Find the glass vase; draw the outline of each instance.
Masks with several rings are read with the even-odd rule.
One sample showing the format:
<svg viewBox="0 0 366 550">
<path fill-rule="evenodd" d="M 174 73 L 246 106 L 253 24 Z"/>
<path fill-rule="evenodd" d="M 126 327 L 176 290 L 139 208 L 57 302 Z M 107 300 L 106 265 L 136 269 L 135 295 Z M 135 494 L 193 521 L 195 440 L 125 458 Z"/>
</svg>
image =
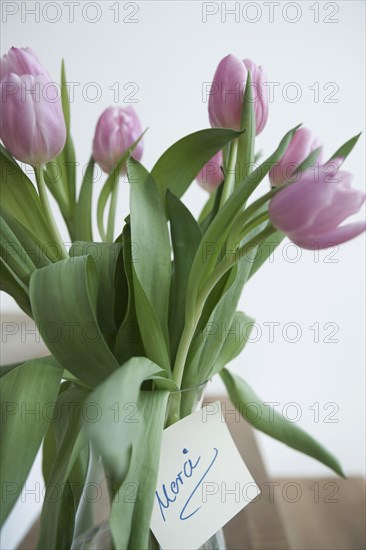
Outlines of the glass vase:
<svg viewBox="0 0 366 550">
<path fill-rule="evenodd" d="M 83 531 L 80 527 L 87 521 L 83 516 L 82 506 L 78 512 L 76 524 L 76 530 L 72 550 L 110 550 L 113 546 L 113 542 L 108 520 L 109 510 L 109 505 L 99 503 L 99 507 L 103 510 L 94 510 L 93 514 L 95 523 L 93 526 Z M 176 392 L 171 392 L 168 403 L 165 423 L 166 427 L 192 413 L 200 409 L 202 405 L 206 382 L 198 386 L 181 390 Z M 104 475 L 101 458 L 94 450 L 86 481 L 92 481 L 105 487 L 107 492 L 107 484 L 103 478 Z M 220 530 L 199 548 L 194 550 L 226 550 L 226 548 L 223 531 Z M 152 532 L 150 534 L 149 550 L 161 550 L 159 545 Z M 102 514 L 103 521 L 98 520 Z"/>
</svg>

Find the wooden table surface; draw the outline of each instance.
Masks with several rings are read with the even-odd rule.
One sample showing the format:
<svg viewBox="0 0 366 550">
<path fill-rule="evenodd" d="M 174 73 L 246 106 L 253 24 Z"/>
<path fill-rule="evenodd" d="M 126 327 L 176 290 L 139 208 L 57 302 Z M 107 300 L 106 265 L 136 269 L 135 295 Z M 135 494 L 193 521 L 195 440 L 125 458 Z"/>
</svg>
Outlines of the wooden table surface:
<svg viewBox="0 0 366 550">
<path fill-rule="evenodd" d="M 267 474 L 251 427 L 241 418 L 236 418 L 231 414 L 227 414 L 226 420 L 232 435 L 253 477 L 262 490 L 260 497 L 244 509 L 227 524 L 224 529 L 226 542 L 228 550 L 366 550 L 365 533 L 365 481 L 359 477 L 346 480 L 335 478 L 318 478 L 296 479 L 292 478 L 270 479 Z M 35 550 L 38 532 L 38 521 L 20 544 L 19 550 Z M 216 398 L 209 399 L 215 402 Z"/>
</svg>

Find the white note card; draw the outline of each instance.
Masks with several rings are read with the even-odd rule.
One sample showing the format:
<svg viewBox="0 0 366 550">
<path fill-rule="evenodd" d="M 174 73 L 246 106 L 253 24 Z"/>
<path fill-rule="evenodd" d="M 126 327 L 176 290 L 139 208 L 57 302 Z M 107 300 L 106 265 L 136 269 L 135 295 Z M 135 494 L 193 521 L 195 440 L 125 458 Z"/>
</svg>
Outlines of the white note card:
<svg viewBox="0 0 366 550">
<path fill-rule="evenodd" d="M 235 445 L 224 420 L 220 402 L 216 402 L 172 425 L 163 432 L 162 446 L 157 485 L 151 525 L 151 529 L 163 550 L 196 550 L 200 547 L 251 501 L 257 497 L 260 492 Z"/>
</svg>

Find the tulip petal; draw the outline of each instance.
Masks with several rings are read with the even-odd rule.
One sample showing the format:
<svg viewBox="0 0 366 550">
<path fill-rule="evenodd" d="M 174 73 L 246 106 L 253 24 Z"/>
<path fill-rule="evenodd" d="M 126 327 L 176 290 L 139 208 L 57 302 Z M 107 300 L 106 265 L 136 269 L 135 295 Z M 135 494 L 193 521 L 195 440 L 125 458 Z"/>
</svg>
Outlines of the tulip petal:
<svg viewBox="0 0 366 550">
<path fill-rule="evenodd" d="M 323 249 L 339 245 L 352 239 L 363 233 L 366 229 L 366 221 L 360 221 L 338 227 L 337 228 L 322 234 L 312 236 L 308 236 L 305 240 L 297 239 L 292 239 L 297 245 L 303 248 L 312 250 L 317 249 Z"/>
<path fill-rule="evenodd" d="M 320 183 L 315 183 L 311 178 L 303 177 L 298 182 L 294 183 L 277 193 L 270 203 L 269 210 L 272 222 L 277 228 L 286 233 L 297 231 L 302 231 L 311 226 L 318 215 L 327 207 L 331 206 L 331 199 L 327 188 Z"/>
<path fill-rule="evenodd" d="M 223 157 L 220 149 L 200 171 L 196 178 L 200 186 L 209 192 L 215 191 L 222 182 L 224 178 L 223 173 L 221 168 L 223 164 Z"/>
<path fill-rule="evenodd" d="M 260 135 L 266 124 L 268 119 L 269 103 L 267 86 L 264 85 L 267 83 L 267 78 L 264 70 L 261 66 L 257 66 L 251 59 L 244 59 L 243 62 L 245 66 L 251 73 L 252 86 L 254 87 L 253 95 L 255 102 L 256 135 Z"/>
<path fill-rule="evenodd" d="M 211 87 L 208 108 L 211 127 L 231 128 L 239 131 L 241 127 L 241 119 L 244 89 L 247 81 L 248 70 L 251 72 L 252 92 L 256 122 L 256 134 L 258 135 L 263 129 L 266 124 L 268 117 L 268 89 L 264 86 L 265 74 L 263 69 L 252 61 L 248 59 L 242 60 L 231 54 L 221 60 L 216 70 Z"/>
<path fill-rule="evenodd" d="M 240 123 L 242 104 L 243 91 L 245 86 L 247 75 L 247 71 L 242 61 L 235 56 L 231 54 L 221 60 L 218 66 L 213 79 L 209 101 L 209 112 L 210 122 L 213 127 L 219 127 L 230 128 L 240 130 Z"/>
<path fill-rule="evenodd" d="M 322 233 L 328 231 L 335 227 L 340 225 L 346 218 L 358 212 L 365 200 L 365 194 L 360 190 L 349 188 L 341 188 L 334 191 L 332 204 L 325 210 L 318 214 L 314 221 L 317 227 L 317 232 Z"/>
<path fill-rule="evenodd" d="M 109 107 L 103 112 L 98 121 L 93 142 L 93 156 L 95 160 L 102 168 L 105 172 L 109 173 L 113 168 L 121 157 L 136 141 L 142 133 L 142 128 L 138 117 L 132 106 L 126 107 Z M 141 139 L 133 153 L 133 157 L 137 160 L 141 159 L 143 151 L 143 144 Z"/>
<path fill-rule="evenodd" d="M 9 52 L 2 57 L 0 61 L 0 82 L 11 73 L 21 76 L 29 74 L 34 76 L 39 75 L 45 75 L 50 81 L 51 79 L 47 71 L 42 65 L 34 52 L 31 48 L 18 48 L 12 47 Z"/>
<path fill-rule="evenodd" d="M 46 74 L 27 74 L 19 76 L 11 71 L 0 83 L 0 136 L 5 146 L 16 159 L 34 166 L 38 164 L 45 164 L 57 156 L 62 150 L 65 144 L 66 136 L 66 128 L 60 99 L 55 85 Z"/>
<path fill-rule="evenodd" d="M 272 185 L 277 186 L 281 185 L 291 180 L 291 176 L 300 165 L 307 159 L 310 154 L 321 146 L 319 139 L 313 136 L 309 129 L 301 126 L 296 132 L 285 154 L 276 165 L 272 167 L 269 173 L 270 181 Z M 321 153 L 318 157 L 317 162 L 321 162 Z"/>
<path fill-rule="evenodd" d="M 306 171 L 297 182 L 283 188 L 270 202 L 269 209 L 271 221 L 276 228 L 287 234 L 290 239 L 301 247 L 310 249 L 325 248 L 347 241 L 362 232 L 365 226 L 364 222 L 358 222 L 343 226 L 340 226 L 348 217 L 358 212 L 364 201 L 366 196 L 363 192 L 351 187 L 352 175 L 339 169 L 344 159 L 338 158 L 321 166 L 317 172 Z"/>
</svg>

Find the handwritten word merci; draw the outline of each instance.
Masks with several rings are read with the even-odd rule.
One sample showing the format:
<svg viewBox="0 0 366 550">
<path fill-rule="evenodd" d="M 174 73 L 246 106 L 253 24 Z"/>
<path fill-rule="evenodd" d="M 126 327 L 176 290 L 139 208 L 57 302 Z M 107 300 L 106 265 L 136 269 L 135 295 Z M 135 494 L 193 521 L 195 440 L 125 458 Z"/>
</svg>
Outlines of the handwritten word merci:
<svg viewBox="0 0 366 550">
<path fill-rule="evenodd" d="M 217 402 L 182 419 L 164 430 L 162 437 L 160 459 L 151 522 L 151 529 L 162 550 L 195 550 L 203 545 L 243 508 L 258 495 L 259 491 L 239 452 L 223 419 L 221 403 Z M 233 487 L 238 483 L 255 486 L 254 495 L 248 498 L 241 494 L 239 499 L 223 499 L 221 491 L 210 491 L 210 498 L 206 498 L 208 485 L 212 487 Z"/>
<path fill-rule="evenodd" d="M 189 507 L 193 498 L 216 461 L 220 451 L 215 446 L 213 449 L 213 458 L 202 474 L 201 459 L 200 455 L 194 462 L 190 458 L 184 462 L 182 469 L 179 471 L 174 480 L 167 484 L 163 483 L 161 487 L 162 497 L 156 489 L 156 497 L 161 515 L 164 522 L 166 521 L 164 510 L 169 509 L 171 505 L 177 502 L 181 489 L 191 478 L 195 484 L 187 499 L 184 502 L 179 514 L 180 521 L 184 521 L 190 518 L 200 510 L 201 506 L 190 512 Z M 185 456 L 189 453 L 188 449 L 184 448 L 182 452 Z"/>
</svg>

